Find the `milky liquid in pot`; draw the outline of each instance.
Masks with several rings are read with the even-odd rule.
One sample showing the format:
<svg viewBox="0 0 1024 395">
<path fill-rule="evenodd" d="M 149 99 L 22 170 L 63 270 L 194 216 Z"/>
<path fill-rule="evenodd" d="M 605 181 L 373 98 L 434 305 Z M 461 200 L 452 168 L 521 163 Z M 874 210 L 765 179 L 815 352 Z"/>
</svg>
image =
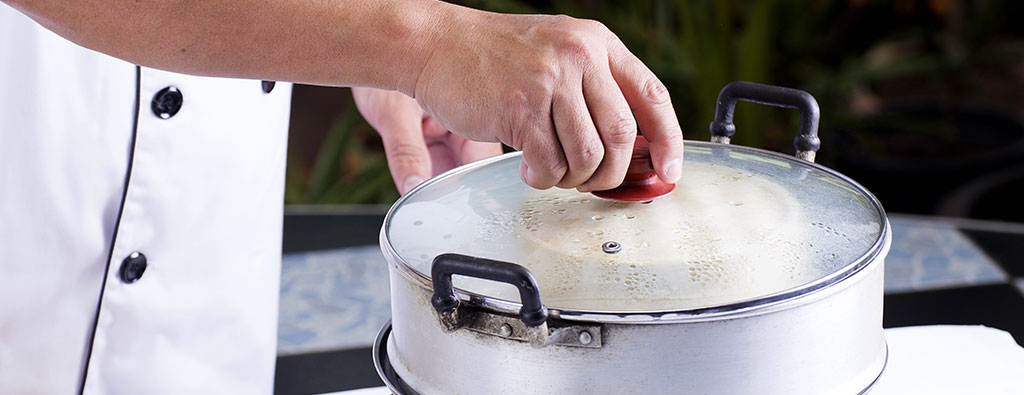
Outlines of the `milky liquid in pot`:
<svg viewBox="0 0 1024 395">
<path fill-rule="evenodd" d="M 430 260 L 439 253 L 454 252 L 513 262 L 526 266 L 537 278 L 544 303 L 550 307 L 590 311 L 650 311 L 681 310 L 713 306 L 747 300 L 799 286 L 823 276 L 838 265 L 839 254 L 823 245 L 848 245 L 849 236 L 816 218 L 789 189 L 768 178 L 735 168 L 691 161 L 684 168 L 684 176 L 673 194 L 648 203 L 614 202 L 571 190 L 554 189 L 476 194 L 464 187 L 421 201 L 411 202 L 394 214 L 393 223 L 410 223 L 416 231 L 392 233 L 392 244 L 416 269 L 428 274 Z M 518 300 L 513 287 L 481 280 L 456 277 L 455 286 L 475 292 L 508 300 Z M 622 247 L 612 254 L 601 247 L 611 241 Z M 867 231 L 878 223 L 848 229 Z M 459 206 L 474 207 L 460 211 Z"/>
</svg>

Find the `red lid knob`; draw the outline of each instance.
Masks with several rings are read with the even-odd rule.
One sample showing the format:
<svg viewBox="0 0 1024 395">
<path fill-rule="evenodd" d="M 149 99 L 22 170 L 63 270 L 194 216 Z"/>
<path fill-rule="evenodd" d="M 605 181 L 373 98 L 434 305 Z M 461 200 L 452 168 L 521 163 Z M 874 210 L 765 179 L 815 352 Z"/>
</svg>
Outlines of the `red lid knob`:
<svg viewBox="0 0 1024 395">
<path fill-rule="evenodd" d="M 642 136 L 638 135 L 635 140 L 632 157 L 623 182 L 617 187 L 609 190 L 597 191 L 591 193 L 597 197 L 620 201 L 647 201 L 664 196 L 674 191 L 676 185 L 663 182 L 657 175 L 654 169 L 649 147 L 649 142 Z"/>
</svg>

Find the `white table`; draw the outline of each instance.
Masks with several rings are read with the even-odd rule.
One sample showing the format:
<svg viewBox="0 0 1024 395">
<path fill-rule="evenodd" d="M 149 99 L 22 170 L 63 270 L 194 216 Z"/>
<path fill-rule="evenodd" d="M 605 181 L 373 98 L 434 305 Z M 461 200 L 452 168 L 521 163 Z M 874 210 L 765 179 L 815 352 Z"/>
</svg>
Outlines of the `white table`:
<svg viewBox="0 0 1024 395">
<path fill-rule="evenodd" d="M 994 395 L 1024 395 L 1024 348 L 1020 347 L 1008 333 L 1000 330 L 979 326 L 936 325 L 886 329 L 885 333 L 889 349 L 889 357 L 886 370 L 872 389 L 869 395 L 899 395 L 918 394 L 941 395 L 979 394 Z M 391 394 L 385 386 L 332 393 L 331 395 L 387 395 Z"/>
</svg>

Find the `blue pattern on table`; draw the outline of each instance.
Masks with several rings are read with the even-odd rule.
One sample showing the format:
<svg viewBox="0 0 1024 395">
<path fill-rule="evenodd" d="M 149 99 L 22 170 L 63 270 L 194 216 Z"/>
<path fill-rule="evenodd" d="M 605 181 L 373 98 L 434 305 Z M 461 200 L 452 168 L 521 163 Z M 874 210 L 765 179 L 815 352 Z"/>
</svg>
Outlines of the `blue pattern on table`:
<svg viewBox="0 0 1024 395">
<path fill-rule="evenodd" d="M 886 260 L 885 271 L 885 293 L 891 293 L 918 291 L 970 285 L 1005 283 L 1008 278 L 995 262 L 951 223 L 937 220 L 895 216 L 889 219 L 893 229 L 893 239 L 892 248 Z"/>
<path fill-rule="evenodd" d="M 377 245 L 342 249 L 291 254 L 283 256 L 282 266 L 278 345 L 278 355 L 289 355 L 321 351 L 365 347 L 371 344 L 377 332 L 390 317 L 390 297 L 387 264 Z"/>
</svg>

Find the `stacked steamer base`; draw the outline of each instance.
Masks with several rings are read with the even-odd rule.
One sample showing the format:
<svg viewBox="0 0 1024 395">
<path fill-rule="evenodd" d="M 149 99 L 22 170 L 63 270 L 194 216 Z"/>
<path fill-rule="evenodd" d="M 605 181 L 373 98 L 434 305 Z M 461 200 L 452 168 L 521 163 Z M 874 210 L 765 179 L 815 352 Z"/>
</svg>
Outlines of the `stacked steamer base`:
<svg viewBox="0 0 1024 395">
<path fill-rule="evenodd" d="M 510 154 L 465 166 L 431 180 L 401 198 L 387 215 L 380 242 L 390 266 L 393 318 L 376 343 L 375 358 L 384 380 L 396 394 L 696 393 L 709 394 L 856 394 L 869 388 L 885 366 L 886 350 L 882 329 L 882 263 L 890 242 L 889 224 L 877 200 L 859 185 L 830 169 L 782 154 L 717 143 L 687 142 L 682 179 L 674 193 L 651 201 L 617 201 L 565 190 L 533 190 L 518 179 L 519 154 Z"/>
</svg>

